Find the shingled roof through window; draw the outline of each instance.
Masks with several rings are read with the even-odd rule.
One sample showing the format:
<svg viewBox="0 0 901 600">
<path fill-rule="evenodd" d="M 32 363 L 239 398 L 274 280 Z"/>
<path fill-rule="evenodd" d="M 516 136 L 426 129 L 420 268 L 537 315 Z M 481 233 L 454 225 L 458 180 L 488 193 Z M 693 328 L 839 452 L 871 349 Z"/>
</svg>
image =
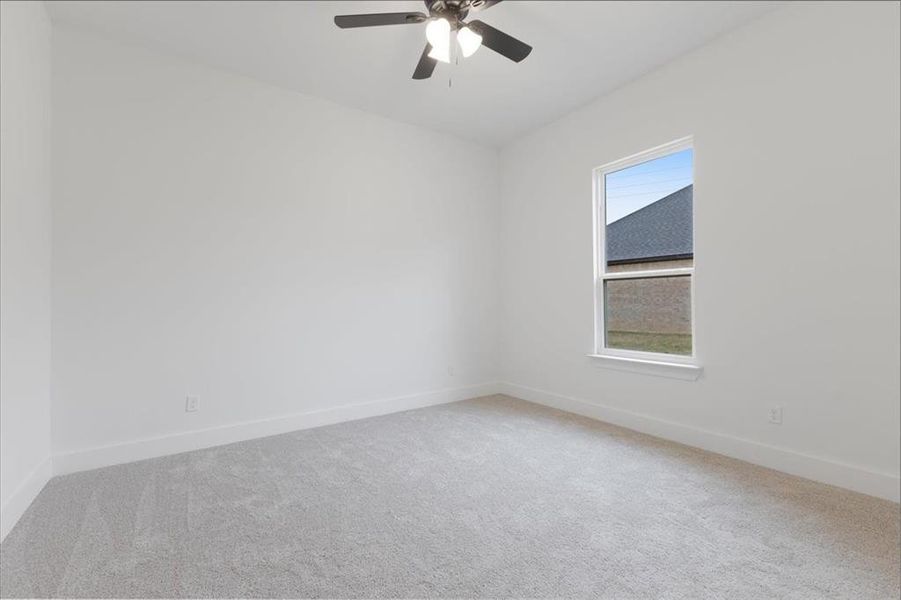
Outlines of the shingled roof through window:
<svg viewBox="0 0 901 600">
<path fill-rule="evenodd" d="M 687 258 L 692 257 L 693 251 L 692 204 L 693 186 L 689 185 L 608 225 L 606 231 L 608 264 Z"/>
</svg>

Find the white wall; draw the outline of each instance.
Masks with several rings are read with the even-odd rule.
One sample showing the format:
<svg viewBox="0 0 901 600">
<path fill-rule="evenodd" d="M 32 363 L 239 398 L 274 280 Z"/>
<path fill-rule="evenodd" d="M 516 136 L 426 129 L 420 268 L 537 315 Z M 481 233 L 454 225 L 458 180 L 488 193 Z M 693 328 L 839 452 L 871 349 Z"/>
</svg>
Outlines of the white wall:
<svg viewBox="0 0 901 600">
<path fill-rule="evenodd" d="M 0 539 L 6 534 L 50 476 L 50 308 L 51 290 L 50 137 L 50 25 L 43 3 L 25 2 L 1 2 L 0 7 L 0 212 L 0 389 Z"/>
<path fill-rule="evenodd" d="M 235 436 L 176 437 L 134 452 L 122 448 L 80 459 L 67 453 L 358 403 L 414 395 L 410 405 L 478 394 L 480 389 L 467 387 L 494 380 L 497 332 L 499 219 L 497 151 L 149 51 L 61 28 L 54 34 L 54 448 L 61 471 L 230 440 Z M 296 427 L 290 418 L 283 426 L 242 429 L 236 436 L 245 437 Z M 186 415 L 183 404 L 187 394 L 199 395 L 200 411 Z M 452 394 L 417 395 L 452 388 Z"/>
<path fill-rule="evenodd" d="M 773 13 L 510 145 L 502 151 L 502 375 L 508 391 L 811 477 L 897 499 L 899 464 L 899 28 L 898 3 L 797 4 Z M 585 356 L 592 350 L 592 168 L 687 135 L 695 136 L 696 285 L 697 349 L 705 372 L 696 383 L 602 369 Z M 784 406 L 784 425 L 769 425 L 766 414 L 771 404 Z"/>
</svg>

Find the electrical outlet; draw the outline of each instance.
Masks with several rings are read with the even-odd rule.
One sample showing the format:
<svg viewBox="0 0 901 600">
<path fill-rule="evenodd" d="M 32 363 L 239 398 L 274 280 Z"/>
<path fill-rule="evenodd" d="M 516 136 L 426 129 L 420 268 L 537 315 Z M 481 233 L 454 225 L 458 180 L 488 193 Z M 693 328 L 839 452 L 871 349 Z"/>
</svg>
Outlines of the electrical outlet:
<svg viewBox="0 0 901 600">
<path fill-rule="evenodd" d="M 196 412 L 199 408 L 199 400 L 197 396 L 187 396 L 185 402 L 185 412 Z"/>
<path fill-rule="evenodd" d="M 781 425 L 783 421 L 783 411 L 782 407 L 771 407 L 769 410 L 769 423 L 774 424 Z"/>
</svg>

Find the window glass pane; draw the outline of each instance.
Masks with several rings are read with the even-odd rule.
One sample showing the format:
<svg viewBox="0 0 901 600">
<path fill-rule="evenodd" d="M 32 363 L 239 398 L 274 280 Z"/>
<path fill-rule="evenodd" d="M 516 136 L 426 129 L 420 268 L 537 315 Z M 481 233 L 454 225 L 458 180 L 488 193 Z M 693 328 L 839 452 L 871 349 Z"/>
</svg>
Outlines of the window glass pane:
<svg viewBox="0 0 901 600">
<path fill-rule="evenodd" d="M 692 355 L 691 322 L 691 287 L 690 276 L 686 276 L 606 280 L 604 286 L 606 345 L 610 348 L 683 355 Z"/>
<path fill-rule="evenodd" d="M 693 149 L 688 149 L 604 175 L 607 272 L 643 269 L 662 269 L 682 266 L 693 258 L 692 203 L 693 199 Z"/>
</svg>

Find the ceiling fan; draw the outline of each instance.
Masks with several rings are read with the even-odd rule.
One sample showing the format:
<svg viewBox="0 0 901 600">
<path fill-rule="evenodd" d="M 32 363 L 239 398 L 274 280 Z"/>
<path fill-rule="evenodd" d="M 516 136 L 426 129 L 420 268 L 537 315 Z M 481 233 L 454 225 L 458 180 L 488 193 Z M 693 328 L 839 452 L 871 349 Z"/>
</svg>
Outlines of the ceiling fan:
<svg viewBox="0 0 901 600">
<path fill-rule="evenodd" d="M 343 15 L 334 17 L 335 24 L 342 29 L 374 26 L 427 23 L 426 30 L 427 43 L 413 74 L 413 79 L 426 79 L 431 77 L 438 61 L 449 63 L 454 37 L 464 57 L 470 56 L 482 45 L 516 62 L 520 62 L 528 56 L 532 49 L 529 45 L 478 20 L 474 20 L 467 23 L 463 21 L 470 12 L 479 12 L 497 4 L 503 0 L 424 0 L 429 15 L 418 12 L 409 12 Z"/>
</svg>

